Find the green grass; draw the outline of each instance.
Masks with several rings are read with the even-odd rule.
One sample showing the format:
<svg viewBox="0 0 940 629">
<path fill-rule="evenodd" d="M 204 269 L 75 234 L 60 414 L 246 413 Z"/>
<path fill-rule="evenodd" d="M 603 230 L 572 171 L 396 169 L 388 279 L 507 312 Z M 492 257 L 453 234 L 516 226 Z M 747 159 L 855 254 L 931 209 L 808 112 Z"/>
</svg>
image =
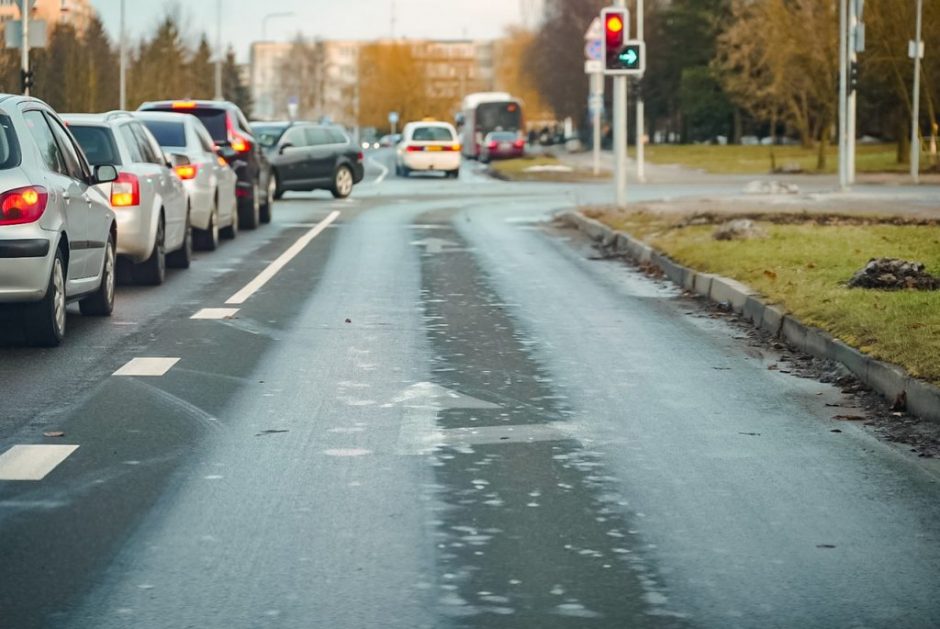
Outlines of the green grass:
<svg viewBox="0 0 940 629">
<path fill-rule="evenodd" d="M 573 182 L 603 180 L 609 179 L 609 174 L 605 174 L 595 177 L 591 171 L 575 169 L 570 172 L 551 171 L 547 172 L 526 172 L 526 170 L 534 166 L 561 166 L 566 165 L 552 155 L 539 155 L 512 159 L 493 161 L 488 165 L 490 169 L 503 178 L 515 181 L 534 181 Z"/>
<path fill-rule="evenodd" d="M 675 220 L 646 213 L 635 214 L 601 213 L 598 218 L 617 229 L 629 232 L 662 250 L 681 263 L 701 271 L 719 274 L 744 282 L 806 323 L 824 329 L 835 337 L 879 359 L 901 365 L 913 375 L 940 384 L 940 292 L 884 291 L 847 288 L 844 283 L 872 257 L 896 257 L 923 262 L 933 275 L 940 275 L 940 225 L 843 224 L 837 225 L 759 223 L 768 233 L 768 239 L 746 241 L 716 241 L 711 236 L 715 225 L 678 226 Z"/>
<path fill-rule="evenodd" d="M 771 172 L 770 147 L 763 146 L 715 145 L 647 145 L 645 152 L 646 158 L 655 164 L 675 164 L 719 174 L 765 174 Z M 879 144 L 875 145 L 857 145 L 856 172 L 868 173 L 883 172 L 906 172 L 909 167 L 896 161 L 896 145 Z M 803 172 L 816 173 L 817 149 L 797 146 L 774 146 L 777 168 L 797 163 Z M 827 166 L 823 173 L 836 173 L 838 166 L 837 147 L 829 147 L 827 154 Z"/>
</svg>

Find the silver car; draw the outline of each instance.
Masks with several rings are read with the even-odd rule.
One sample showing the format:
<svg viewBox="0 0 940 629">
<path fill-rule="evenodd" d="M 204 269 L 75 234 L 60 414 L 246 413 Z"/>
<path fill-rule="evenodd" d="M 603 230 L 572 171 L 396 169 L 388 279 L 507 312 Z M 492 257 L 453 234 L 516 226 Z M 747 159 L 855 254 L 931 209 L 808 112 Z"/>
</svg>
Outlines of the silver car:
<svg viewBox="0 0 940 629">
<path fill-rule="evenodd" d="M 181 113 L 142 111 L 134 114 L 151 132 L 166 153 L 186 155 L 190 164 L 176 167 L 176 173 L 182 180 L 189 199 L 191 219 L 196 247 L 203 250 L 213 250 L 219 245 L 219 237 L 233 238 L 237 235 L 238 227 L 237 199 L 236 195 L 237 175 L 219 155 L 210 134 L 201 120 L 193 115 Z"/>
<path fill-rule="evenodd" d="M 66 301 L 78 300 L 82 314 L 106 316 L 111 314 L 114 302 L 114 278 L 117 223 L 107 199 L 95 186 L 116 180 L 117 170 L 111 165 L 91 167 L 75 140 L 55 112 L 42 101 L 22 96 L 0 95 L 0 308 L 13 310 L 21 318 L 28 341 L 36 345 L 56 346 L 66 334 Z"/>
<path fill-rule="evenodd" d="M 62 116 L 93 166 L 111 164 L 116 166 L 119 174 L 117 180 L 103 190 L 109 197 L 117 218 L 119 235 L 117 245 L 119 280 L 151 285 L 163 284 L 166 276 L 166 267 L 188 268 L 191 261 L 192 235 L 186 194 L 180 179 L 174 172 L 170 157 L 188 163 L 184 156 L 167 156 L 149 131 L 128 112 L 113 112 L 105 114 L 67 114 Z"/>
</svg>

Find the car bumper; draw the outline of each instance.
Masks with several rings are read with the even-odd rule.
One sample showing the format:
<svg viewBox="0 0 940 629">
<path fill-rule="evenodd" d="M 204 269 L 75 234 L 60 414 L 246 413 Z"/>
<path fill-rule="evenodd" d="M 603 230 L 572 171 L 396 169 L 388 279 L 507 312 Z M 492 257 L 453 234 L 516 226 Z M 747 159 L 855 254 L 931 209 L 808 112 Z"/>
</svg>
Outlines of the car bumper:
<svg viewBox="0 0 940 629">
<path fill-rule="evenodd" d="M 149 258 L 153 250 L 156 226 L 152 224 L 150 215 L 140 207 L 135 208 L 115 208 L 118 236 L 116 250 L 117 255 L 129 258 L 136 262 L 141 262 Z"/>
<path fill-rule="evenodd" d="M 0 303 L 17 303 L 37 301 L 43 298 L 48 286 L 55 246 L 55 232 L 46 231 L 33 225 L 26 225 L 9 228 L 11 233 L 0 238 Z"/>
<path fill-rule="evenodd" d="M 451 171 L 459 169 L 461 158 L 460 153 L 451 151 L 447 152 L 439 152 L 425 151 L 418 153 L 406 153 L 402 158 L 403 165 L 410 170 L 443 171 Z"/>
</svg>

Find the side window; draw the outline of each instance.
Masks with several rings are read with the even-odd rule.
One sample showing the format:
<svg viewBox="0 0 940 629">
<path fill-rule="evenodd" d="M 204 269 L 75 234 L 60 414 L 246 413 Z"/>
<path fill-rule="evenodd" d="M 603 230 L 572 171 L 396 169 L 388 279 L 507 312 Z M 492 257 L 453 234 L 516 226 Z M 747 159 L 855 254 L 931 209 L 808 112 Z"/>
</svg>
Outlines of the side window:
<svg viewBox="0 0 940 629">
<path fill-rule="evenodd" d="M 349 141 L 345 134 L 339 129 L 331 127 L 327 130 L 332 144 L 345 144 Z"/>
<path fill-rule="evenodd" d="M 146 161 L 140 148 L 138 139 L 132 130 L 129 124 L 119 125 L 119 132 L 129 153 L 130 162 L 135 163 L 141 163 Z"/>
<path fill-rule="evenodd" d="M 296 147 L 302 147 L 310 144 L 309 139 L 304 132 L 304 128 L 299 128 L 295 127 L 287 130 L 284 134 L 281 140 L 280 144 L 290 144 Z"/>
<path fill-rule="evenodd" d="M 41 111 L 33 110 L 24 112 L 24 118 L 28 128 L 48 168 L 53 171 L 63 174 L 68 174 L 60 150 L 50 127 Z"/>
<path fill-rule="evenodd" d="M 249 133 L 251 132 L 251 128 L 248 122 L 243 113 L 239 110 L 237 110 L 236 115 L 237 122 L 242 131 Z"/>
<path fill-rule="evenodd" d="M 319 127 L 310 127 L 306 129 L 306 131 L 308 144 L 315 146 L 320 145 L 324 145 L 332 143 L 327 131 L 323 128 Z"/>
<path fill-rule="evenodd" d="M 68 132 L 64 128 L 59 121 L 51 117 L 47 117 L 48 121 L 55 136 L 61 151 L 68 174 L 76 179 L 83 180 L 86 178 L 87 174 L 78 151 Z"/>
<path fill-rule="evenodd" d="M 138 138 L 138 142 L 145 161 L 155 164 L 165 165 L 165 160 L 163 157 L 162 151 L 157 148 L 156 143 L 152 138 L 151 134 L 139 123 L 134 123 L 130 125 L 134 135 Z"/>
</svg>

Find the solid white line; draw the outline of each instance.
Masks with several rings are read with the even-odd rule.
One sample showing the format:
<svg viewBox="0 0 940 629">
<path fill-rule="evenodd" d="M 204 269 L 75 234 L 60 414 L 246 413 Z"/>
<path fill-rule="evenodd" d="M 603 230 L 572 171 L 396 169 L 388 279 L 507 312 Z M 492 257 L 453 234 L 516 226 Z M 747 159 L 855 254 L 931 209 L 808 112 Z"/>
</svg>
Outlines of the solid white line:
<svg viewBox="0 0 940 629">
<path fill-rule="evenodd" d="M 77 449 L 79 445 L 15 445 L 0 456 L 0 481 L 40 481 Z"/>
<path fill-rule="evenodd" d="M 212 320 L 219 320 L 233 317 L 239 310 L 238 308 L 203 308 L 191 316 L 191 319 Z"/>
<path fill-rule="evenodd" d="M 302 236 L 289 248 L 267 267 L 256 277 L 225 302 L 227 304 L 237 305 L 243 303 L 261 288 L 297 255 L 317 236 L 339 217 L 340 211 L 333 211 L 330 215 Z"/>
<path fill-rule="evenodd" d="M 139 357 L 131 360 L 112 374 L 115 376 L 163 376 L 181 359 L 177 357 Z"/>
<path fill-rule="evenodd" d="M 380 184 L 386 178 L 389 173 L 389 169 L 379 162 L 370 156 L 367 160 L 371 162 L 383 171 L 382 172 L 379 177 L 377 177 L 373 184 Z"/>
</svg>

